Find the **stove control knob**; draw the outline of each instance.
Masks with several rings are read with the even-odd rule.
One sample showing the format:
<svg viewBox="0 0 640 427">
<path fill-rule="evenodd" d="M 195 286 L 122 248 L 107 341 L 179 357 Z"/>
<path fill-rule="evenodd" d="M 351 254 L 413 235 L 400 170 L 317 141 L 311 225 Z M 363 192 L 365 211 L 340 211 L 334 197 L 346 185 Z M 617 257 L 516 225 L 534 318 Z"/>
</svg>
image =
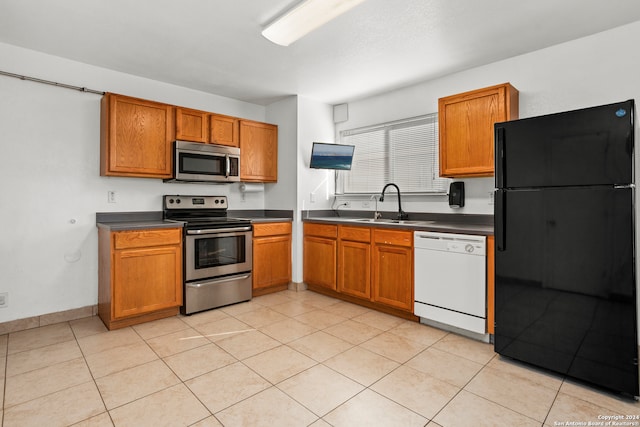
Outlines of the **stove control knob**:
<svg viewBox="0 0 640 427">
<path fill-rule="evenodd" d="M 217 199 L 215 199 L 214 203 L 217 204 L 219 204 L 219 200 Z"/>
<path fill-rule="evenodd" d="M 173 204 L 174 203 L 174 199 L 170 199 L 168 200 L 169 204 Z"/>
<path fill-rule="evenodd" d="M 176 203 L 179 204 L 181 203 L 181 199 L 176 199 Z"/>
</svg>

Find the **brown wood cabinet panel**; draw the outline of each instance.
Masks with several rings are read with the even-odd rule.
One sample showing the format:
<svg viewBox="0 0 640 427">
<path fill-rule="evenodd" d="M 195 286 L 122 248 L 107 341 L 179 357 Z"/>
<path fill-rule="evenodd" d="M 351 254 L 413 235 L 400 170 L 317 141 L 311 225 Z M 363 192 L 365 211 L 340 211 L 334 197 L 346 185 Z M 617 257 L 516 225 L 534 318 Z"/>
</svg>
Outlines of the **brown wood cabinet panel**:
<svg viewBox="0 0 640 427">
<path fill-rule="evenodd" d="M 253 224 L 253 237 L 259 237 L 280 235 L 291 234 L 292 230 L 292 226 L 291 222 L 283 222 L 279 223 L 273 223 Z"/>
<path fill-rule="evenodd" d="M 140 230 L 110 232 L 104 229 L 99 229 L 99 272 L 98 313 L 108 329 L 115 329 L 177 314 L 182 303 L 182 230 L 178 228 L 166 229 Z"/>
<path fill-rule="evenodd" d="M 487 239 L 487 292 L 487 332 L 490 334 L 494 334 L 495 312 L 495 262 L 494 264 L 495 256 L 495 241 L 494 236 L 488 236 Z"/>
<path fill-rule="evenodd" d="M 114 254 L 114 276 L 113 317 L 118 318 L 137 315 L 166 308 L 180 306 L 182 302 L 182 292 L 181 267 L 182 253 L 178 245 L 148 248 L 141 248 L 117 250 Z"/>
<path fill-rule="evenodd" d="M 253 260 L 252 283 L 254 296 L 286 289 L 291 280 L 291 270 L 292 266 L 291 249 L 292 245 L 291 222 L 276 223 L 254 224 L 253 231 Z"/>
<path fill-rule="evenodd" d="M 414 303 L 413 290 L 413 232 L 378 229 L 374 229 L 373 263 L 372 286 L 372 300 L 384 304 L 400 309 L 412 312 Z"/>
<path fill-rule="evenodd" d="M 161 229 L 134 231 L 127 231 L 119 232 L 114 235 L 114 248 L 116 249 L 137 248 L 164 245 L 177 245 L 181 243 L 182 234 L 181 230 L 172 228 L 173 229 Z"/>
<path fill-rule="evenodd" d="M 467 92 L 439 99 L 438 111 L 439 115 L 440 161 L 440 175 L 446 177 L 469 177 L 492 176 L 494 172 L 494 123 L 518 118 L 518 91 L 508 83 Z"/>
<path fill-rule="evenodd" d="M 335 239 L 338 237 L 338 229 L 337 225 L 326 224 L 310 223 L 304 223 L 303 227 L 305 236 L 314 236 L 330 238 Z"/>
<path fill-rule="evenodd" d="M 338 273 L 338 279 L 337 284 L 339 292 L 369 300 L 371 297 L 371 228 L 365 227 L 354 227 L 339 225 L 338 230 L 339 239 L 338 242 L 338 259 L 337 263 Z"/>
<path fill-rule="evenodd" d="M 208 119 L 209 113 L 202 111 L 183 108 L 176 108 L 176 118 L 175 122 L 176 128 L 176 139 L 180 140 L 207 143 L 209 134 L 208 130 L 209 126 Z"/>
<path fill-rule="evenodd" d="M 339 292 L 369 300 L 371 297 L 371 244 L 368 242 L 361 242 L 344 240 L 340 240 L 338 248 L 338 290 Z"/>
<path fill-rule="evenodd" d="M 101 151 L 100 172 L 101 176 L 123 176 L 157 178 L 170 178 L 172 174 L 172 143 L 174 139 L 174 121 L 173 106 L 114 94 L 108 93 L 103 96 L 101 104 Z"/>
<path fill-rule="evenodd" d="M 375 229 L 374 234 L 374 239 L 375 243 L 409 247 L 413 247 L 413 232 L 409 231 L 402 231 L 386 229 Z"/>
<path fill-rule="evenodd" d="M 337 257 L 337 240 L 334 238 L 329 238 L 305 235 L 303 241 L 303 253 L 304 275 L 303 279 L 305 283 L 322 287 L 333 290 L 337 290 L 337 271 L 336 267 Z"/>
<path fill-rule="evenodd" d="M 241 181 L 268 182 L 277 182 L 277 167 L 278 149 L 277 126 L 270 124 L 244 120 L 240 120 L 240 147 L 241 151 L 240 168 L 240 173 Z"/>
<path fill-rule="evenodd" d="M 239 130 L 239 124 L 240 120 L 238 118 L 222 115 L 212 114 L 209 116 L 210 124 L 209 142 L 215 144 L 238 147 L 240 143 Z"/>
<path fill-rule="evenodd" d="M 362 242 L 371 243 L 371 228 L 365 227 L 355 227 L 339 225 L 339 239 L 358 242 Z"/>
</svg>

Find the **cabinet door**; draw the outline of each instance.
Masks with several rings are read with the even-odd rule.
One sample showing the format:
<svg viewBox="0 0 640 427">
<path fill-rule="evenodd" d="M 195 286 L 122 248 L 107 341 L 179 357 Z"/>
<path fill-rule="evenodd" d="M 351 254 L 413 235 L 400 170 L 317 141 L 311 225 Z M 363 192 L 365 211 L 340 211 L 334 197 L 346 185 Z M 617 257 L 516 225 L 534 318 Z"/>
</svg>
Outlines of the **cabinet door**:
<svg viewBox="0 0 640 427">
<path fill-rule="evenodd" d="M 113 291 L 112 314 L 114 319 L 148 313 L 157 310 L 178 306 L 182 305 L 182 251 L 180 245 L 139 248 L 114 250 L 113 269 L 114 278 Z"/>
<path fill-rule="evenodd" d="M 277 182 L 277 159 L 278 155 L 277 132 L 277 126 L 269 124 L 242 120 L 240 123 L 240 147 L 241 151 L 240 168 L 240 172 L 241 181 L 268 182 Z"/>
<path fill-rule="evenodd" d="M 210 117 L 210 130 L 209 141 L 210 143 L 228 146 L 238 147 L 240 142 L 239 137 L 239 119 L 232 117 L 212 114 Z"/>
<path fill-rule="evenodd" d="M 338 252 L 338 291 L 347 294 L 369 300 L 371 296 L 371 282 L 370 278 L 371 264 L 371 247 L 370 243 L 346 241 L 340 241 Z"/>
<path fill-rule="evenodd" d="M 176 139 L 180 140 L 205 143 L 208 142 L 208 118 L 209 114 L 206 112 L 182 108 L 176 108 Z"/>
<path fill-rule="evenodd" d="M 304 283 L 325 287 L 329 289 L 336 290 L 336 269 L 337 247 L 337 240 L 311 236 L 305 236 L 303 245 L 304 257 L 303 261 L 304 265 Z"/>
<path fill-rule="evenodd" d="M 369 300 L 371 296 L 371 228 L 365 227 L 355 227 L 340 225 L 338 228 L 339 239 L 338 244 L 338 291 L 342 293 Z"/>
<path fill-rule="evenodd" d="M 494 176 L 494 123 L 518 118 L 518 91 L 507 83 L 439 99 L 439 103 L 440 175 L 446 177 Z"/>
<path fill-rule="evenodd" d="M 174 132 L 173 106 L 112 94 L 107 94 L 102 99 L 101 110 L 101 176 L 130 176 L 156 178 L 170 178 L 172 174 L 172 144 Z"/>
<path fill-rule="evenodd" d="M 253 289 L 258 289 L 278 285 L 287 285 L 291 280 L 291 235 L 281 235 L 279 236 L 254 238 L 253 243 Z"/>
<path fill-rule="evenodd" d="M 400 309 L 412 312 L 414 303 L 413 299 L 413 251 L 412 247 L 382 244 L 376 243 L 373 250 L 373 273 L 372 300 L 381 303 Z"/>
</svg>

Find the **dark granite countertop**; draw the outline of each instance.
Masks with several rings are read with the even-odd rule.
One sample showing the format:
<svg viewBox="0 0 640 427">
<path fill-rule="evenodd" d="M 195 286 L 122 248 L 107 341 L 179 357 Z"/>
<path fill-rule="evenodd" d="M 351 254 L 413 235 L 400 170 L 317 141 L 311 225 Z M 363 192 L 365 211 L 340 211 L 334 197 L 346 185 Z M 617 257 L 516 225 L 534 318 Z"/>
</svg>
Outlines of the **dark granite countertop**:
<svg viewBox="0 0 640 427">
<path fill-rule="evenodd" d="M 118 212 L 96 213 L 96 226 L 100 228 L 104 228 L 114 231 L 165 228 L 183 227 L 184 223 L 180 222 L 164 220 L 162 211 L 148 211 L 146 212 Z M 229 210 L 226 215 L 233 217 L 247 219 L 254 223 L 285 222 L 291 222 L 293 216 L 292 211 L 276 210 Z"/>
<path fill-rule="evenodd" d="M 163 219 L 162 212 L 115 212 L 111 213 L 96 213 L 96 227 L 103 228 L 113 231 L 136 230 L 147 229 L 170 228 L 183 227 L 184 222 L 168 221 Z"/>
<path fill-rule="evenodd" d="M 383 213 L 383 219 L 373 220 L 371 211 L 364 214 L 360 212 L 341 212 L 341 216 L 325 212 L 308 211 L 304 216 L 303 222 L 311 222 L 376 227 L 382 227 L 420 231 L 427 231 L 490 236 L 494 234 L 493 215 L 453 214 L 441 214 L 419 213 L 409 214 L 409 220 L 399 221 L 392 219 L 396 216 L 392 213 Z"/>
</svg>

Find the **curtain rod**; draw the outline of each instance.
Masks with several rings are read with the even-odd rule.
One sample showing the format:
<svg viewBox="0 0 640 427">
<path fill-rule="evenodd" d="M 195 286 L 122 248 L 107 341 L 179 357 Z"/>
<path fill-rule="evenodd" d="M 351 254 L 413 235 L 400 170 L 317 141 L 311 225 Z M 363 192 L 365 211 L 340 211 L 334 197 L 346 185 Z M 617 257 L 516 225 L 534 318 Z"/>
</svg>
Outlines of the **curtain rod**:
<svg viewBox="0 0 640 427">
<path fill-rule="evenodd" d="M 87 87 L 82 87 L 65 84 L 47 80 L 26 76 L 12 73 L 0 70 L 0 75 L 6 76 L 39 83 L 46 84 L 79 91 L 84 92 L 102 95 L 106 92 L 85 88 Z"/>
</svg>

